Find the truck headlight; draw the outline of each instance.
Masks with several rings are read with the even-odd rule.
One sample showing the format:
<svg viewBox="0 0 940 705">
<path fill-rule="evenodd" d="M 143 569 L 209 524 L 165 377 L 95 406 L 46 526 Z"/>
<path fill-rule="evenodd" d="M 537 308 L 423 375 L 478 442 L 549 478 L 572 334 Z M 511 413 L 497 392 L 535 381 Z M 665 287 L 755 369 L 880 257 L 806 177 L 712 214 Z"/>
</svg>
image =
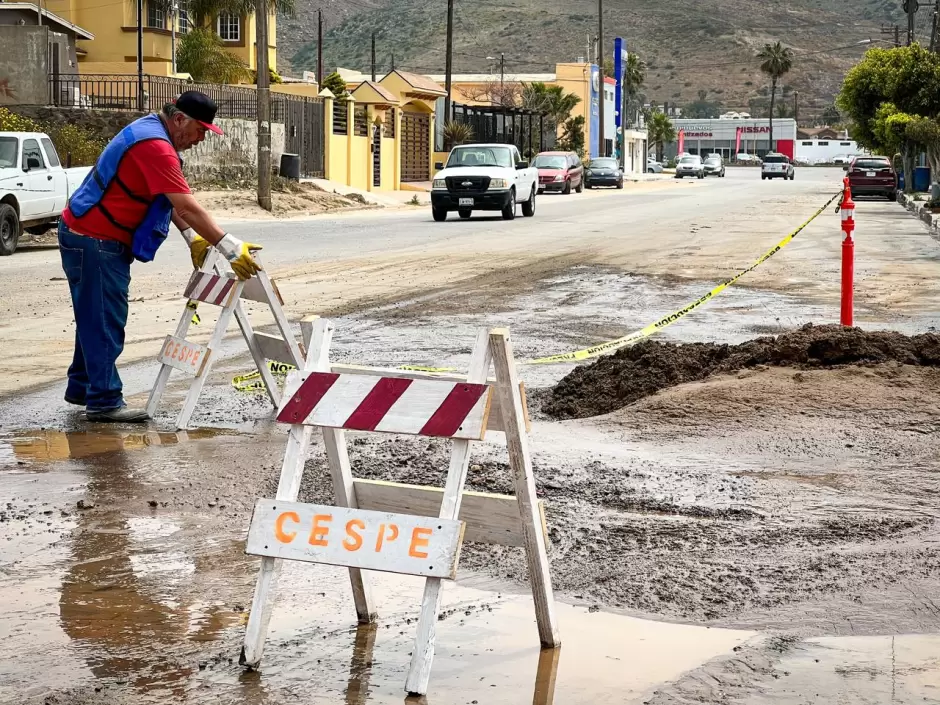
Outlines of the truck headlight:
<svg viewBox="0 0 940 705">
<path fill-rule="evenodd" d="M 446 179 L 434 179 L 432 185 L 432 189 L 446 189 Z"/>
<path fill-rule="evenodd" d="M 557 182 L 563 181 L 564 179 L 562 175 L 561 174 L 554 176 L 554 181 Z"/>
<path fill-rule="evenodd" d="M 509 182 L 505 179 L 498 178 L 494 178 L 490 180 L 489 189 L 505 189 L 509 187 Z"/>
</svg>

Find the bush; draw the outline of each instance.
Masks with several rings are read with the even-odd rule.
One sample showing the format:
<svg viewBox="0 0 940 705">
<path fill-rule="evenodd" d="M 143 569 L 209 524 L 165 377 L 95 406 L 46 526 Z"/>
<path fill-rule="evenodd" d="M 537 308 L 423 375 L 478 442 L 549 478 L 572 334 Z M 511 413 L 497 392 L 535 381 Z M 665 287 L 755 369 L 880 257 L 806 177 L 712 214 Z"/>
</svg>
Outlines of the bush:
<svg viewBox="0 0 940 705">
<path fill-rule="evenodd" d="M 16 114 L 5 108 L 0 108 L 0 131 L 19 132 L 35 132 L 42 131 L 37 123 L 31 119 Z"/>
<path fill-rule="evenodd" d="M 62 161 L 73 166 L 90 166 L 94 165 L 107 143 L 78 125 L 65 125 L 60 127 L 46 130 L 53 142 Z"/>
</svg>

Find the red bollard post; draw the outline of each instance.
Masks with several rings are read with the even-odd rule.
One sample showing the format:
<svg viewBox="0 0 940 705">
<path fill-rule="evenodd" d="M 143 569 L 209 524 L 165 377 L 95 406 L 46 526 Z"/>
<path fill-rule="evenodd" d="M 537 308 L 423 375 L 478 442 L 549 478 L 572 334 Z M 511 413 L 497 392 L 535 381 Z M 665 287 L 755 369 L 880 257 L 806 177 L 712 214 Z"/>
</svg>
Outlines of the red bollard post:
<svg viewBox="0 0 940 705">
<path fill-rule="evenodd" d="M 851 198 L 851 192 L 848 178 L 844 178 L 844 196 L 840 207 L 842 228 L 844 235 L 842 246 L 841 314 L 841 325 L 851 327 L 853 323 L 854 257 L 854 243 L 852 236 L 855 226 L 854 215 L 855 205 Z"/>
</svg>

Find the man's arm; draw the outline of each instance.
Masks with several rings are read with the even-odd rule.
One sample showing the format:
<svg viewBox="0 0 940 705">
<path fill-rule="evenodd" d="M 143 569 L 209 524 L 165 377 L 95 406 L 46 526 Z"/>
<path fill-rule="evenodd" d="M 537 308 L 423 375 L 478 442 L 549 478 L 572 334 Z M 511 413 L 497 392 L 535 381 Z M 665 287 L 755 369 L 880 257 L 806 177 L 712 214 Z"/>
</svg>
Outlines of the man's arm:
<svg viewBox="0 0 940 705">
<path fill-rule="evenodd" d="M 173 218 L 174 225 L 182 231 L 190 227 L 211 244 L 216 246 L 226 233 L 215 222 L 212 218 L 191 194 L 167 193 L 166 196 L 174 207 Z"/>
</svg>

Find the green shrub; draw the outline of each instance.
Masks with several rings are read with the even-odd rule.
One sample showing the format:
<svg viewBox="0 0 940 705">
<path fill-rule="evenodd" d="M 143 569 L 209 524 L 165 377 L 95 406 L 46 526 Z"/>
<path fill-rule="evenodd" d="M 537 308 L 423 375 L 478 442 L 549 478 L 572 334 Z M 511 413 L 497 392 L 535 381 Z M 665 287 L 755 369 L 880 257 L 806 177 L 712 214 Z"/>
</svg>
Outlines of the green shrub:
<svg viewBox="0 0 940 705">
<path fill-rule="evenodd" d="M 94 165 L 106 145 L 106 141 L 96 136 L 80 126 L 68 124 L 60 127 L 52 127 L 45 130 L 51 138 L 62 161 L 73 166 L 89 166 Z"/>
</svg>

